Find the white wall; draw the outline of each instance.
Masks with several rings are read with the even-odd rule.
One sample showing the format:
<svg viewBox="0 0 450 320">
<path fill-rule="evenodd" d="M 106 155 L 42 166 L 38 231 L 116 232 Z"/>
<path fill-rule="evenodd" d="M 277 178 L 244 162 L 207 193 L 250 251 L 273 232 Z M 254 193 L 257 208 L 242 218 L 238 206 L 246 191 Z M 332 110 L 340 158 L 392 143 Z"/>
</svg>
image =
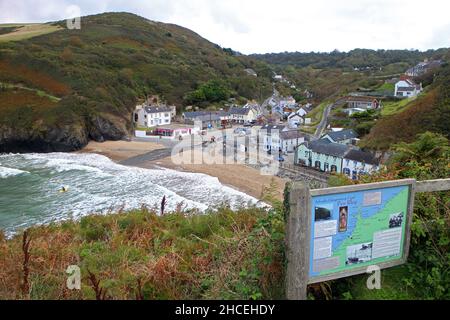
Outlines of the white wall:
<svg viewBox="0 0 450 320">
<path fill-rule="evenodd" d="M 294 152 L 296 147 L 302 143 L 306 142 L 305 141 L 304 137 L 296 139 L 283 140 L 282 143 L 283 147 L 282 148 L 283 152 L 287 153 L 290 152 Z"/>
<path fill-rule="evenodd" d="M 153 113 L 147 114 L 147 126 L 150 127 L 165 125 L 167 125 L 171 124 L 171 112 L 162 112 L 160 113 Z"/>
<path fill-rule="evenodd" d="M 366 164 L 352 160 L 347 159 L 343 159 L 342 173 L 345 174 L 345 169 L 349 169 L 349 177 L 352 178 L 353 172 L 354 171 L 355 171 L 359 174 L 360 171 L 364 171 L 366 173 L 371 173 L 378 170 L 378 167 L 370 164 Z"/>
</svg>

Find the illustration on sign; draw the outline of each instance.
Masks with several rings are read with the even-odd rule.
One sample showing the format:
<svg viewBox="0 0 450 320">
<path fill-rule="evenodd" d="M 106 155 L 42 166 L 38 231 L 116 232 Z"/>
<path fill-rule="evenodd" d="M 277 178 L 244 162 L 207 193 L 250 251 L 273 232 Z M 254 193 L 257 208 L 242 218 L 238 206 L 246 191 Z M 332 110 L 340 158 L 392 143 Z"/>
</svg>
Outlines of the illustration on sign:
<svg viewBox="0 0 450 320">
<path fill-rule="evenodd" d="M 310 258 L 310 278 L 318 277 L 351 270 L 359 267 L 363 267 L 402 259 L 406 232 L 406 220 L 408 209 L 410 187 L 402 186 L 335 194 L 312 196 L 312 206 Z"/>
</svg>

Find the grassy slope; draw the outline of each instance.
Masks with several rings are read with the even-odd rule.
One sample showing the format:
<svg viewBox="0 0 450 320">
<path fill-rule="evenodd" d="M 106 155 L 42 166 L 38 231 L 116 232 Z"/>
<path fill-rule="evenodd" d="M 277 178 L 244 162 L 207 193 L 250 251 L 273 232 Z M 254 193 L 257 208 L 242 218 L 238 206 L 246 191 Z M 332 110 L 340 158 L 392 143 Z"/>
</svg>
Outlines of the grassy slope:
<svg viewBox="0 0 450 320">
<path fill-rule="evenodd" d="M 414 98 L 406 98 L 408 99 L 404 99 L 397 101 L 389 101 L 383 102 L 383 107 L 381 111 L 381 115 L 385 117 L 394 115 L 404 110 L 413 104 L 410 103 L 416 99 Z"/>
<path fill-rule="evenodd" d="M 29 269 L 29 282 L 31 289 L 29 294 L 24 293 L 21 286 L 23 279 L 22 263 L 24 258 L 21 234 L 10 240 L 5 240 L 0 236 L 0 299 L 96 299 L 96 294 L 89 276 L 89 271 L 100 282 L 100 286 L 106 293 L 105 299 L 284 299 L 284 217 L 279 210 L 267 212 L 254 208 L 232 211 L 223 207 L 218 213 L 208 213 L 204 215 L 193 215 L 177 213 L 160 216 L 146 209 L 104 216 L 90 216 L 82 218 L 80 222 L 67 222 L 28 230 L 31 239 Z M 382 272 L 382 290 L 371 291 L 366 288 L 367 276 L 363 275 L 331 282 L 332 292 L 326 284 L 310 286 L 310 298 L 315 299 L 416 299 L 416 295 L 402 280 L 408 271 L 403 267 L 396 267 Z M 69 291 L 65 286 L 67 275 L 65 271 L 70 264 L 81 267 L 82 291 Z"/>
<path fill-rule="evenodd" d="M 3 28 L 13 28 L 10 32 L 4 34 L 0 34 L 0 42 L 14 41 L 18 41 L 23 40 L 42 35 L 54 32 L 62 28 L 54 25 L 46 24 L 27 24 L 17 25 L 17 28 L 14 28 L 16 26 L 11 24 L 5 25 L 0 24 L 0 30 Z"/>
<path fill-rule="evenodd" d="M 100 281 L 100 287 L 105 289 L 107 299 L 239 299 L 280 298 L 283 294 L 282 258 L 283 228 L 282 215 L 269 215 L 259 209 L 244 209 L 234 212 L 224 208 L 217 213 L 189 216 L 181 214 L 172 214 L 159 217 L 153 212 L 145 209 L 131 212 L 106 216 L 92 216 L 81 219 L 80 223 L 70 222 L 30 230 L 31 240 L 29 261 L 31 294 L 24 294 L 20 285 L 23 275 L 20 266 L 23 260 L 22 241 L 20 236 L 8 241 L 0 240 L 0 299 L 28 298 L 35 299 L 95 299 L 95 292 L 89 279 L 89 271 Z M 65 270 L 70 265 L 80 265 L 83 279 L 81 291 L 69 291 L 65 287 L 67 277 Z"/>
<path fill-rule="evenodd" d="M 229 83 L 235 96 L 251 99 L 259 96 L 261 91 L 264 97 L 271 93 L 270 79 L 263 74 L 267 72 L 265 64 L 245 57 L 235 57 L 189 30 L 178 26 L 150 21 L 132 14 L 122 13 L 111 13 L 92 16 L 82 17 L 82 30 L 66 30 L 64 22 L 57 23 L 59 30 L 20 41 L 0 42 L 0 82 L 39 90 L 44 93 L 61 98 L 57 105 L 60 112 L 50 116 L 62 118 L 55 123 L 63 123 L 70 119 L 77 126 L 95 126 L 95 117 L 120 119 L 119 123 L 113 125 L 120 129 L 129 124 L 130 114 L 138 99 L 143 99 L 146 94 L 158 94 L 171 103 L 182 105 L 184 94 L 195 89 L 202 83 L 212 79 L 222 79 Z M 246 75 L 244 69 L 248 67 L 252 67 L 261 75 L 257 78 Z M 41 128 L 54 125 L 42 116 L 39 120 Z M 8 116 L 0 113 L 0 118 Z"/>
<path fill-rule="evenodd" d="M 367 147 L 372 149 L 387 150 L 391 145 L 402 141 L 409 142 L 413 141 L 418 134 L 427 131 L 438 132 L 450 137 L 450 102 L 449 98 L 450 82 L 450 66 L 448 65 L 441 69 L 434 82 L 426 92 L 418 98 L 411 101 L 403 100 L 398 103 L 392 105 L 388 105 L 383 117 L 379 119 L 371 131 L 361 142 L 361 146 Z"/>
</svg>

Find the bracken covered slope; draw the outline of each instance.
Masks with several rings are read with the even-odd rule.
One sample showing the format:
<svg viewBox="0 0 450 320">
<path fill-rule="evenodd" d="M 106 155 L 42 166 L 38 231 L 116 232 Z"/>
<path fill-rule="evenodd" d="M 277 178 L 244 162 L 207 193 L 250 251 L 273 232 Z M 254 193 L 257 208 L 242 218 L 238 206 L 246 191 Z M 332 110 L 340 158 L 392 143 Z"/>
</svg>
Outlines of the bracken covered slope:
<svg viewBox="0 0 450 320">
<path fill-rule="evenodd" d="M 129 13 L 107 13 L 81 18 L 81 30 L 67 30 L 64 21 L 51 24 L 61 27 L 50 33 L 19 41 L 0 41 L 0 152 L 55 151 L 67 151 L 82 148 L 89 140 L 120 139 L 129 132 L 131 112 L 136 102 L 147 94 L 158 94 L 168 101 L 181 106 L 187 93 L 197 89 L 199 85 L 212 79 L 225 80 L 233 97 L 251 99 L 270 94 L 270 71 L 265 63 L 255 61 L 245 56 L 235 56 L 231 50 L 225 50 L 187 29 L 174 25 L 154 22 Z M 258 77 L 249 76 L 243 69 L 252 68 L 258 72 Z M 15 32 L 12 27 L 2 33 Z"/>
</svg>

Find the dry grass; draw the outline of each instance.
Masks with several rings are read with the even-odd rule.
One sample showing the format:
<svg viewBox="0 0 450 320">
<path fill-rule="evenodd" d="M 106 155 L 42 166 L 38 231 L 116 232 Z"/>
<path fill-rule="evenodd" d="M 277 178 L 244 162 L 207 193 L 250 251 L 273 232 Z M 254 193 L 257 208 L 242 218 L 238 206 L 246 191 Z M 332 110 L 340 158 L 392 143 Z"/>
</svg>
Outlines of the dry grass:
<svg viewBox="0 0 450 320">
<path fill-rule="evenodd" d="M 24 65 L 14 65 L 6 61 L 0 61 L 0 79 L 9 79 L 10 82 L 14 81 L 17 83 L 23 82 L 32 87 L 41 89 L 50 94 L 61 97 L 66 95 L 70 93 L 70 88 L 65 84 L 60 82 L 49 75 L 45 73 L 38 71 L 32 69 Z"/>
<path fill-rule="evenodd" d="M 215 213 L 198 216 L 187 213 L 169 214 L 161 217 L 144 208 L 133 212 L 104 216 L 92 216 L 84 218 L 78 223 L 74 222 L 35 228 L 28 231 L 26 239 L 31 240 L 24 256 L 22 235 L 17 235 L 14 239 L 6 240 L 0 237 L 0 299 L 199 299 L 224 299 L 277 298 L 280 291 L 273 290 L 282 283 L 282 237 L 273 236 L 283 232 L 282 217 L 254 208 L 242 209 L 237 212 L 224 208 Z M 65 271 L 69 265 L 79 265 L 82 273 L 81 291 L 71 291 L 66 288 L 67 275 Z M 26 264 L 28 290 L 24 293 L 24 260 Z"/>
<path fill-rule="evenodd" d="M 0 42 L 14 41 L 18 41 L 32 38 L 38 36 L 54 32 L 62 29 L 61 27 L 48 24 L 17 24 L 19 28 L 9 33 L 0 35 Z M 14 24 L 7 24 L 3 25 L 0 25 L 0 27 L 12 27 L 17 26 Z"/>
</svg>

